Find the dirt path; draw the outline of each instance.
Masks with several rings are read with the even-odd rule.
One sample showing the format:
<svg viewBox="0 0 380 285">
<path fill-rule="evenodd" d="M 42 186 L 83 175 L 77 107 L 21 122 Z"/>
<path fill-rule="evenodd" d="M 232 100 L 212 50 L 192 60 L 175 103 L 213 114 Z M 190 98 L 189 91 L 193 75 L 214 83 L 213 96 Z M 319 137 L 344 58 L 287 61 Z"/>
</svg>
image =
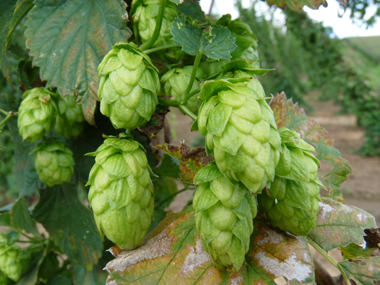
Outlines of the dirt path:
<svg viewBox="0 0 380 285">
<path fill-rule="evenodd" d="M 349 115 L 337 115 L 339 107 L 334 105 L 330 102 L 313 102 L 312 104 L 316 111 L 308 115 L 316 119 L 321 125 L 327 129 L 335 141 L 335 145 L 340 151 L 343 157 L 348 160 L 353 170 L 353 174 L 348 176 L 346 180 L 341 187 L 346 204 L 354 205 L 367 211 L 375 216 L 379 227 L 380 223 L 380 157 L 362 157 L 357 153 L 364 141 L 364 130 L 356 125 L 356 120 L 355 116 Z M 322 163 L 320 171 L 322 175 L 326 173 L 332 168 L 326 163 Z"/>
</svg>

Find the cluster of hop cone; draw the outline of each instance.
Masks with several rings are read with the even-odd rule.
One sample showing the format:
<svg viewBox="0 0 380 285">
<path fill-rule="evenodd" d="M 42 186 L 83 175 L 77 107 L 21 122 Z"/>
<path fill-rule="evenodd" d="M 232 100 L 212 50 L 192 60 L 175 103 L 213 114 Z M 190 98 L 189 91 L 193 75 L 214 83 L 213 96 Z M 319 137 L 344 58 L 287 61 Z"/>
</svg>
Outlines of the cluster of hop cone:
<svg viewBox="0 0 380 285">
<path fill-rule="evenodd" d="M 295 235 L 305 235 L 315 226 L 320 200 L 320 187 L 324 187 L 317 177 L 319 162 L 313 155 L 314 148 L 300 138 L 300 134 L 285 128 L 278 130 L 272 111 L 266 101 L 264 90 L 255 76 L 255 72 L 258 68 L 249 57 L 254 53 L 252 48 L 242 56 L 231 60 L 240 60 L 240 69 L 222 70 L 223 61 L 205 62 L 206 69 L 200 67 L 190 91 L 195 95 L 186 104 L 187 109 L 198 115 L 192 128 L 205 136 L 207 154 L 213 154 L 214 161 L 197 172 L 193 182 L 198 185 L 193 201 L 196 226 L 204 248 L 218 266 L 240 269 L 248 249 L 258 206 L 272 225 Z M 91 170 L 87 185 L 91 186 L 88 197 L 99 232 L 123 249 L 134 249 L 141 243 L 150 225 L 154 209 L 154 189 L 151 179 L 151 171 L 143 147 L 129 135 L 123 133 L 117 137 L 107 137 L 102 145 L 90 155 L 95 156 L 95 163 Z M 173 68 L 161 76 L 149 57 L 133 43 L 117 43 L 98 66 L 100 81 L 98 92 L 101 114 L 108 116 L 116 129 L 133 130 L 147 123 L 155 111 L 161 90 L 160 80 L 164 83 L 163 95 L 179 102 L 189 83 L 193 67 Z M 23 138 L 33 142 L 47 134 L 53 127 L 55 114 L 62 116 L 54 94 L 42 87 L 26 92 L 19 111 L 19 129 Z M 54 142 L 37 146 L 35 152 L 35 165 L 41 180 L 50 186 L 68 181 L 73 171 L 72 153 L 61 143 Z M 151 38 L 155 25 L 155 15 L 149 16 L 146 10 L 149 3 L 136 9 L 134 20 L 143 43 Z M 168 2 L 168 11 L 164 16 L 163 25 L 157 45 L 172 43 L 169 29 L 171 22 L 178 13 L 173 3 Z M 183 51 L 170 49 L 161 55 L 167 58 L 177 58 Z M 83 117 L 65 115 L 70 123 L 83 121 Z M 67 134 L 70 124 L 65 123 L 60 132 L 69 137 L 78 135 Z M 205 77 L 203 73 L 216 74 L 213 78 L 200 84 Z M 66 98 L 57 100 L 67 104 L 66 113 L 71 107 Z M 151 5 L 158 5 L 159 1 L 152 1 Z"/>
</svg>

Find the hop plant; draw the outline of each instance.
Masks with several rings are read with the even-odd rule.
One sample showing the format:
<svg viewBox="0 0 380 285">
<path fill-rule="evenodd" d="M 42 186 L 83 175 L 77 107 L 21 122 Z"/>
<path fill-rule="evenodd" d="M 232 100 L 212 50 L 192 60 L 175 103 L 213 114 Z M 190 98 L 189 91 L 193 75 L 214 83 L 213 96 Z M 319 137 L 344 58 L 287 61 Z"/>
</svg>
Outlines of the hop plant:
<svg viewBox="0 0 380 285">
<path fill-rule="evenodd" d="M 240 183 L 234 184 L 219 171 L 215 164 L 211 164 L 198 171 L 193 182 L 201 182 L 196 190 L 193 202 L 196 215 L 196 226 L 200 236 L 205 251 L 208 252 L 216 264 L 220 266 L 233 267 L 237 270 L 241 268 L 246 254 L 249 248 L 250 236 L 253 231 L 253 218 L 256 216 L 257 210 L 256 200 L 254 196 L 245 186 Z"/>
<path fill-rule="evenodd" d="M 272 225 L 296 235 L 302 236 L 308 234 L 316 224 L 316 221 L 319 208 L 320 196 L 320 187 L 324 187 L 318 178 L 318 173 L 319 161 L 313 156 L 312 151 L 315 151 L 313 147 L 300 138 L 300 134 L 285 128 L 279 130 L 282 141 L 282 150 L 279 163 L 276 168 L 276 177 L 267 192 L 263 191 L 258 197 L 259 204 Z"/>
<path fill-rule="evenodd" d="M 144 0 L 140 1 L 134 0 L 132 4 L 132 9 L 136 11 L 132 16 L 134 25 L 137 32 L 143 43 L 148 42 L 153 36 L 156 27 L 158 12 L 159 14 L 161 0 Z M 176 43 L 172 40 L 172 36 L 170 32 L 170 28 L 174 19 L 179 13 L 174 3 L 168 0 L 164 9 L 161 27 L 158 38 L 157 39 L 153 46 L 157 46 L 174 44 Z M 183 51 L 178 48 L 171 48 L 163 54 L 168 57 L 174 59 L 178 59 L 183 55 Z"/>
<path fill-rule="evenodd" d="M 275 168 L 279 159 L 280 139 L 272 111 L 265 101 L 263 90 L 259 82 L 255 79 L 248 82 L 233 83 L 233 81 L 221 80 L 205 83 L 199 96 L 203 101 L 195 127 L 199 129 L 200 133 L 206 136 L 206 149 L 209 153 L 213 153 L 217 166 L 227 177 L 236 181 L 240 181 L 250 190 L 254 193 L 262 190 L 268 182 L 273 181 Z"/>
<path fill-rule="evenodd" d="M 19 132 L 23 139 L 28 141 L 33 142 L 42 138 L 53 129 L 55 123 L 56 105 L 52 97 L 54 95 L 43 87 L 39 88 L 34 88 L 25 92 L 23 95 L 23 100 L 19 108 L 18 120 L 17 124 L 19 129 Z"/>
<path fill-rule="evenodd" d="M 155 109 L 158 102 L 157 97 L 160 87 L 158 71 L 151 62 L 150 58 L 141 51 L 137 47 L 134 43 L 120 43 L 115 45 L 111 51 L 105 56 L 98 68 L 100 79 L 100 83 L 98 91 L 98 96 L 101 102 L 100 110 L 102 114 L 108 116 L 115 128 L 119 128 L 134 129 L 146 123 L 151 117 Z"/>
<path fill-rule="evenodd" d="M 94 156 L 96 162 L 92 168 L 89 177 L 87 185 L 91 186 L 89 193 L 89 201 L 92 208 L 97 226 L 101 234 L 105 236 L 123 249 L 132 249 L 138 246 L 147 232 L 152 218 L 154 207 L 154 201 L 153 186 L 150 176 L 150 170 L 145 153 L 139 143 L 129 139 L 107 138 L 104 142 L 95 152 L 88 154 Z"/>
<path fill-rule="evenodd" d="M 17 246 L 13 244 L 14 245 L 0 246 L 0 269 L 7 277 L 16 282 L 19 280 L 23 269 L 22 266 L 22 262 L 20 256 L 20 250 L 19 246 Z"/>
<path fill-rule="evenodd" d="M 16 242 L 19 240 L 19 234 L 15 232 L 10 232 L 6 231 L 0 234 L 0 284 L 8 284 L 8 278 L 16 282 L 19 280 L 22 272 L 27 267 L 30 256 L 25 254 L 20 247 L 14 244 Z"/>
<path fill-rule="evenodd" d="M 46 140 L 48 141 L 37 144 L 34 150 L 34 162 L 37 173 L 41 181 L 45 183 L 50 187 L 66 182 L 70 182 L 74 169 L 75 164 L 72 151 L 68 148 L 66 146 L 63 142 L 51 140 Z"/>
<path fill-rule="evenodd" d="M 173 98 L 176 102 L 181 102 L 183 94 L 184 94 L 190 81 L 193 66 L 186 66 L 183 68 L 176 68 L 172 69 L 166 73 L 161 77 L 161 81 L 165 83 L 164 85 L 165 95 Z M 190 109 L 189 110 L 195 114 L 197 114 L 201 103 L 197 98 L 197 96 L 192 96 L 187 102 L 186 106 Z M 190 93 L 196 92 L 200 92 L 200 82 L 195 78 Z M 196 78 L 202 78 L 206 76 L 201 69 L 197 69 Z"/>
<path fill-rule="evenodd" d="M 61 96 L 57 105 L 57 115 L 56 120 L 55 131 L 59 134 L 64 136 L 67 138 L 74 138 L 78 136 L 82 133 L 84 126 L 84 122 L 85 120 L 81 104 L 77 104 L 77 98 L 75 95 L 71 96 L 67 95 L 62 100 Z"/>
</svg>

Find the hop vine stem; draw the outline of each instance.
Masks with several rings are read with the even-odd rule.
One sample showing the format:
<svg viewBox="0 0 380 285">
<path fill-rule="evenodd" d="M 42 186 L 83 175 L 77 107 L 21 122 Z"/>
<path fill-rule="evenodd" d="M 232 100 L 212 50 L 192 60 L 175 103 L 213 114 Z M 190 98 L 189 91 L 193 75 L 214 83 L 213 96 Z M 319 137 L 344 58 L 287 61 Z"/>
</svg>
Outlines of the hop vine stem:
<svg viewBox="0 0 380 285">
<path fill-rule="evenodd" d="M 4 125 L 11 117 L 19 115 L 18 114 L 18 112 L 9 111 L 9 112 L 6 111 L 2 109 L 0 109 L 0 113 L 2 113 L 7 116 L 3 119 L 4 120 L 0 122 L 0 126 Z"/>
<path fill-rule="evenodd" d="M 149 41 L 141 45 L 140 48 L 143 51 L 148 49 L 152 46 L 153 46 L 159 36 L 159 35 L 161 28 L 164 15 L 165 8 L 167 3 L 167 0 L 162 0 L 159 9 L 156 24 L 156 26 L 153 34 Z"/>
</svg>

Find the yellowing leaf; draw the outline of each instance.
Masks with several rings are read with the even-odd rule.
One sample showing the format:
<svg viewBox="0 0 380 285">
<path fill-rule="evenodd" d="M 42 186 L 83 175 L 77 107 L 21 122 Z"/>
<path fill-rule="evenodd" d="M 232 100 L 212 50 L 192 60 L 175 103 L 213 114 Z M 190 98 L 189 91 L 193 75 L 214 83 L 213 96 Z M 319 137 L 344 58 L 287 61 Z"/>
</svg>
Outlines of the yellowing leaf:
<svg viewBox="0 0 380 285">
<path fill-rule="evenodd" d="M 358 245 L 365 245 L 364 234 L 364 229 L 373 228 L 376 226 L 374 217 L 370 214 L 360 209 L 353 206 L 346 205 L 331 199 L 323 198 L 323 203 L 321 202 L 316 226 L 308 235 L 313 241 L 326 251 L 328 251 L 335 248 L 348 246 L 349 244 L 354 243 Z"/>
<path fill-rule="evenodd" d="M 158 145 L 154 147 L 165 151 L 169 155 L 174 158 L 178 159 L 179 163 L 179 167 L 181 172 L 180 176 L 183 181 L 187 183 L 193 183 L 193 179 L 197 171 L 208 164 L 212 160 L 212 156 L 207 156 L 204 147 L 197 147 L 193 149 L 182 143 L 180 147 L 169 145 Z"/>
<path fill-rule="evenodd" d="M 209 255 L 204 251 L 200 238 L 196 231 L 194 221 L 194 212 L 191 206 L 179 214 L 169 214 L 137 249 L 129 251 L 121 251 L 115 247 L 110 250 L 117 258 L 109 262 L 105 268 L 110 274 L 107 280 L 107 284 L 171 284 L 175 282 L 182 285 L 193 284 L 248 284 L 275 285 L 274 279 L 283 275 L 291 284 L 313 284 L 314 276 L 312 258 L 305 238 L 296 237 L 273 229 L 261 222 L 256 223 L 254 232 L 251 239 L 251 247 L 247 257 L 247 263 L 237 272 L 231 271 L 214 266 Z"/>
</svg>

